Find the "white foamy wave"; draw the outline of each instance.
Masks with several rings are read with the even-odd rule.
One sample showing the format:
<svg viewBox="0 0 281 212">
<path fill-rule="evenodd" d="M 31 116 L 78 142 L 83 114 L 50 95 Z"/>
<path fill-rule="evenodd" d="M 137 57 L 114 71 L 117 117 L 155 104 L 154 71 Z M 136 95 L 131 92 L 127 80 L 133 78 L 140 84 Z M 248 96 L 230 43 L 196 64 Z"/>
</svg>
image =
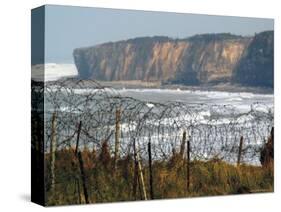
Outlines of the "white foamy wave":
<svg viewBox="0 0 281 212">
<path fill-rule="evenodd" d="M 136 93 L 162 93 L 179 94 L 183 94 L 192 93 L 192 91 L 190 90 L 171 89 L 156 89 L 158 88 L 150 89 L 145 88 L 143 89 L 139 89 L 133 88 L 135 89 L 127 88 L 123 88 L 119 90 L 117 90 L 117 91 L 122 94 L 123 93 L 129 92 Z"/>
<path fill-rule="evenodd" d="M 40 81 L 53 81 L 57 80 L 61 78 L 68 77 L 73 77 L 78 75 L 78 72 L 75 65 L 73 64 L 60 64 L 52 63 L 49 63 L 45 64 L 40 64 L 32 65 L 31 70 L 31 77 L 33 80 Z"/>
<path fill-rule="evenodd" d="M 253 98 L 255 95 L 253 93 L 245 92 L 240 92 L 239 95 L 243 98 Z"/>
<path fill-rule="evenodd" d="M 150 103 L 146 103 L 147 107 L 151 108 L 154 107 L 154 104 Z"/>
</svg>

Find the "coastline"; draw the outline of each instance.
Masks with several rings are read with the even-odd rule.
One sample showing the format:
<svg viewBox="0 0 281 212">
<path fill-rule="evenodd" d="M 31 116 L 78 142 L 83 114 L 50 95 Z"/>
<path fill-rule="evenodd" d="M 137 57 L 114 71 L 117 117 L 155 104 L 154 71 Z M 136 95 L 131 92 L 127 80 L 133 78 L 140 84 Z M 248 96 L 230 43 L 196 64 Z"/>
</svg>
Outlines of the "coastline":
<svg viewBox="0 0 281 212">
<path fill-rule="evenodd" d="M 222 83 L 214 85 L 200 85 L 196 86 L 179 84 L 163 84 L 162 85 L 160 81 L 150 82 L 146 82 L 134 80 L 130 81 L 96 81 L 100 84 L 105 87 L 110 87 L 116 89 L 124 89 L 122 88 L 129 89 L 162 89 L 181 90 L 202 91 L 211 91 L 232 92 L 247 92 L 257 94 L 274 94 L 274 90 L 272 88 L 264 87 L 250 87 L 242 86 L 238 84 Z"/>
<path fill-rule="evenodd" d="M 111 81 L 89 80 L 82 80 L 78 78 L 74 77 L 72 78 L 64 77 L 57 80 L 51 81 L 44 81 L 48 85 L 56 84 L 58 82 L 62 82 L 70 85 L 69 87 L 75 86 L 75 81 L 79 82 L 83 81 L 85 88 L 89 88 L 93 87 L 92 81 L 96 83 L 95 86 L 99 85 L 105 88 L 111 88 L 119 90 L 124 89 L 156 89 L 179 90 L 186 91 L 184 90 L 195 91 L 207 91 L 228 92 L 235 93 L 244 92 L 256 94 L 269 94 L 274 95 L 274 89 L 267 87 L 262 87 L 244 86 L 239 84 L 223 83 L 216 84 L 196 85 L 172 84 L 164 84 L 159 81 L 152 81 L 154 82 L 136 80 L 122 81 Z"/>
</svg>

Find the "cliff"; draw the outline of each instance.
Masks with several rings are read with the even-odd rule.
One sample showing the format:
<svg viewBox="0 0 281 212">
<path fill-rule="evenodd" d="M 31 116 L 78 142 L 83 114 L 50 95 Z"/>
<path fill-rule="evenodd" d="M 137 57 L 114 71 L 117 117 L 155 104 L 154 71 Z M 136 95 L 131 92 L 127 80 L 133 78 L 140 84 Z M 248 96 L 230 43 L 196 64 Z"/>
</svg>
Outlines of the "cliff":
<svg viewBox="0 0 281 212">
<path fill-rule="evenodd" d="M 256 38 L 237 36 L 225 33 L 219 34 L 210 34 L 196 35 L 192 37 L 184 39 L 173 39 L 166 37 L 159 36 L 155 37 L 147 37 L 131 39 L 123 41 L 106 43 L 91 47 L 75 49 L 73 53 L 75 63 L 79 73 L 79 77 L 83 79 L 93 79 L 109 81 L 116 80 L 131 80 L 154 81 L 160 81 L 164 83 L 178 83 L 190 85 L 214 84 L 220 82 L 226 82 L 245 83 L 239 78 L 240 74 L 237 67 L 245 67 L 241 62 L 241 58 L 248 61 L 248 48 L 259 43 Z"/>
<path fill-rule="evenodd" d="M 249 46 L 245 51 L 242 56 L 234 71 L 233 76 L 233 82 L 239 83 L 245 85 L 255 86 L 272 87 L 273 89 L 274 61 L 274 52 L 273 48 L 274 44 L 274 35 L 273 31 L 268 31 L 257 34 L 253 39 L 253 40 Z"/>
</svg>

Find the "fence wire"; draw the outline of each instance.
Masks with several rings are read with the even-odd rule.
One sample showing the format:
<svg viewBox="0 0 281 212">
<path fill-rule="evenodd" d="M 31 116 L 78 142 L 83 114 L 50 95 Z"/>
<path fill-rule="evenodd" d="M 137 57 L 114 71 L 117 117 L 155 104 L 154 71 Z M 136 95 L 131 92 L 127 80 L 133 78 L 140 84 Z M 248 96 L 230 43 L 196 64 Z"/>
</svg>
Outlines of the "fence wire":
<svg viewBox="0 0 281 212">
<path fill-rule="evenodd" d="M 252 104 L 250 110 L 246 112 L 239 111 L 235 106 L 229 105 L 194 104 L 181 102 L 151 102 L 123 96 L 115 89 L 102 86 L 94 81 L 65 80 L 47 83 L 43 89 L 34 92 L 44 92 L 44 120 L 45 152 L 49 152 L 52 132 L 52 114 L 56 113 L 56 126 L 57 148 L 61 149 L 74 147 L 76 140 L 79 121 L 82 122 L 79 148 L 99 149 L 104 141 L 108 142 L 112 155 L 114 151 L 116 126 L 116 111 L 120 111 L 120 158 L 133 153 L 133 142 L 135 138 L 140 157 L 145 161 L 148 157 L 147 143 L 151 141 L 152 160 L 166 160 L 173 154 L 180 151 L 184 131 L 191 146 L 191 160 L 205 160 L 218 159 L 232 163 L 236 162 L 239 149 L 239 141 L 243 135 L 242 163 L 259 165 L 260 150 L 267 139 L 273 126 L 273 108 L 259 103 Z"/>
</svg>

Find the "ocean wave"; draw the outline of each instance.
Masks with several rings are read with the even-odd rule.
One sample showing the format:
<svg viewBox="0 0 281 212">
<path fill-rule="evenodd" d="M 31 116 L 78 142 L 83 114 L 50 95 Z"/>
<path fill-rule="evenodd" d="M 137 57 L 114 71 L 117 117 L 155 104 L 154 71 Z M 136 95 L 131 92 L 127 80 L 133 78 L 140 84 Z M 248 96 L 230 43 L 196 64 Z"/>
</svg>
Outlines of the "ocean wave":
<svg viewBox="0 0 281 212">
<path fill-rule="evenodd" d="M 33 80 L 40 81 L 53 81 L 57 80 L 61 78 L 69 77 L 73 77 L 78 75 L 78 72 L 75 65 L 73 64 L 63 64 L 51 63 L 48 63 L 44 64 L 40 64 L 32 65 L 31 70 L 31 77 Z"/>
</svg>

